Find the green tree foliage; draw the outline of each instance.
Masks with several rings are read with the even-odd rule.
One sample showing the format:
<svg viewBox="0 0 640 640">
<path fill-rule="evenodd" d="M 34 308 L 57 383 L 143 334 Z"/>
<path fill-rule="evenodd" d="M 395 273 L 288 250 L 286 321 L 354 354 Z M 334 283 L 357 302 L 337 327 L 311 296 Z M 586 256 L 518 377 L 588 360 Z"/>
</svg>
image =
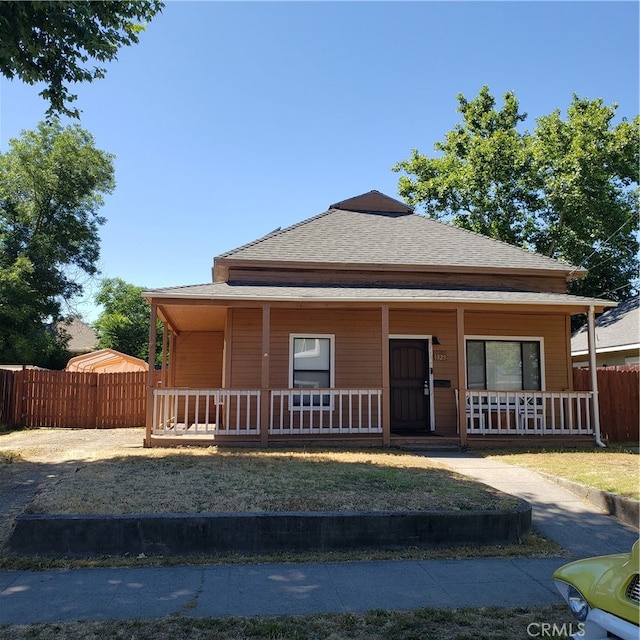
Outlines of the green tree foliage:
<svg viewBox="0 0 640 640">
<path fill-rule="evenodd" d="M 462 121 L 435 146 L 437 155 L 430 157 L 413 150 L 410 158 L 396 164 L 392 170 L 405 173 L 399 179 L 399 194 L 413 207 L 423 207 L 429 216 L 449 221 L 455 225 L 589 269 L 589 277 L 572 284 L 572 292 L 623 300 L 634 294 L 634 280 L 638 272 L 638 166 L 640 118 L 613 125 L 617 105 L 606 107 L 600 99 L 591 101 L 574 96 L 564 121 L 559 111 L 538 119 L 533 133 L 519 131 L 518 125 L 526 120 L 513 93 L 505 93 L 503 107 L 498 110 L 488 88 L 484 86 L 478 96 L 469 102 L 460 94 L 458 100 Z"/>
<path fill-rule="evenodd" d="M 148 344 L 151 309 L 149 303 L 142 297 L 143 287 L 132 285 L 119 278 L 107 278 L 103 282 L 100 290 L 96 296 L 96 302 L 102 306 L 104 310 L 94 324 L 94 328 L 99 334 L 98 346 L 102 348 L 110 348 L 146 360 L 148 356 Z"/>
<path fill-rule="evenodd" d="M 41 94 L 49 103 L 48 115 L 62 114 L 78 118 L 80 112 L 67 106 L 78 97 L 69 91 L 70 83 L 89 82 L 105 76 L 106 68 L 93 66 L 95 62 L 104 63 L 116 59 L 119 48 L 137 43 L 145 22 L 150 21 L 164 6 L 164 2 L 139 0 L 129 1 L 54 0 L 45 2 L 37 1 L 5 1 L 0 3 L 0 71 L 8 78 L 18 77 L 28 84 L 43 82 L 47 85 Z"/>
<path fill-rule="evenodd" d="M 631 298 L 637 290 L 634 281 L 638 274 L 638 190 L 640 118 L 612 125 L 617 106 L 605 106 L 600 99 L 591 101 L 574 96 L 567 112 L 567 119 L 563 120 L 559 111 L 538 119 L 531 141 L 535 169 L 543 196 L 543 206 L 538 215 L 530 238 L 532 246 L 539 252 L 586 268 L 589 272 L 586 278 L 571 284 L 573 293 L 588 295 L 600 295 L 619 300 Z"/>
<path fill-rule="evenodd" d="M 36 364 L 49 367 L 52 354 L 65 346 L 60 336 L 48 328 L 60 319 L 62 302 L 71 300 L 82 292 L 82 287 L 76 280 L 77 272 L 96 275 L 99 255 L 98 227 L 105 221 L 97 213 L 103 202 L 103 194 L 110 193 L 114 187 L 113 156 L 95 148 L 92 136 L 77 125 L 63 128 L 57 120 L 39 124 L 37 130 L 23 131 L 20 138 L 10 140 L 8 152 L 0 155 L 0 361 Z"/>
</svg>

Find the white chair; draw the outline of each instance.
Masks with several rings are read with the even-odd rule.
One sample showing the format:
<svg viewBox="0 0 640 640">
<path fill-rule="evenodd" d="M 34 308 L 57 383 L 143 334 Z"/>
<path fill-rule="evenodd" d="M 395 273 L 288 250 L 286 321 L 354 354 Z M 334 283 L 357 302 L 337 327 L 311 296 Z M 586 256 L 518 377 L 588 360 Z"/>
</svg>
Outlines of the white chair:
<svg viewBox="0 0 640 640">
<path fill-rule="evenodd" d="M 533 427 L 533 432 L 543 436 L 545 424 L 545 408 L 543 398 L 534 396 L 525 396 L 520 398 L 518 409 L 519 431 L 522 433 L 530 432 L 530 427 Z"/>
</svg>

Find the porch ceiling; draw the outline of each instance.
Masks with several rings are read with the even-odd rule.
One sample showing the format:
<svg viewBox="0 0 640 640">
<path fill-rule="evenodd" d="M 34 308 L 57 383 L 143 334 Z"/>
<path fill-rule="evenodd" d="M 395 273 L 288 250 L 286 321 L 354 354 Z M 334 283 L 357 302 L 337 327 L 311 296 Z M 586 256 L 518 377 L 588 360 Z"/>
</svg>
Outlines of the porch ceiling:
<svg viewBox="0 0 640 640">
<path fill-rule="evenodd" d="M 160 317 L 168 323 L 173 330 L 179 333 L 194 331 L 223 331 L 225 327 L 227 308 L 222 306 L 166 305 L 159 305 L 158 309 Z"/>
</svg>

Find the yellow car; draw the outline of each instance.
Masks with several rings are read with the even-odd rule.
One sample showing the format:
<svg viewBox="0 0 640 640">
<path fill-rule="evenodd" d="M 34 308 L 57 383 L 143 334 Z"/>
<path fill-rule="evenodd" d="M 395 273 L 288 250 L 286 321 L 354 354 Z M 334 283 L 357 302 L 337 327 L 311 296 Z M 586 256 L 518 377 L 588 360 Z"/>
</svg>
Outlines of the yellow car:
<svg viewBox="0 0 640 640">
<path fill-rule="evenodd" d="M 640 636 L 640 587 L 639 583 L 640 561 L 640 539 L 633 546 L 630 553 L 609 555 L 590 558 L 569 563 L 557 569 L 553 575 L 556 586 L 566 601 L 574 616 L 578 621 L 575 632 L 570 638 L 577 640 L 607 640 L 615 637 L 624 640 L 638 640 Z"/>
</svg>

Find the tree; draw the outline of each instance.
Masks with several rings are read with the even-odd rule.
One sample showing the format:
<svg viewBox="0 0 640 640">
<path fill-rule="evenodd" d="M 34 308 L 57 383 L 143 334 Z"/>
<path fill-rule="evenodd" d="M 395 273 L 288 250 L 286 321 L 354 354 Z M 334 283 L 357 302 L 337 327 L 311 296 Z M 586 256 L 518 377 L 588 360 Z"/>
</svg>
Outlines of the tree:
<svg viewBox="0 0 640 640">
<path fill-rule="evenodd" d="M 102 282 L 102 286 L 95 299 L 104 309 L 94 326 L 99 335 L 98 346 L 102 348 L 110 348 L 146 360 L 148 356 L 148 344 L 151 309 L 149 303 L 142 297 L 143 287 L 132 285 L 119 278 L 107 278 Z"/>
<path fill-rule="evenodd" d="M 39 94 L 49 101 L 48 115 L 62 114 L 79 118 L 79 111 L 67 106 L 78 97 L 69 91 L 69 83 L 88 82 L 105 76 L 105 67 L 88 67 L 88 61 L 103 63 L 116 59 L 119 48 L 137 43 L 145 25 L 140 23 L 149 21 L 165 7 L 163 1 L 126 1 L 55 0 L 50 2 L 27 1 L 7 1 L 0 3 L 0 71 L 8 78 L 18 77 L 28 84 L 43 82 L 48 86 Z"/>
<path fill-rule="evenodd" d="M 70 301 L 82 292 L 82 285 L 77 282 L 77 273 L 96 275 L 99 255 L 98 227 L 105 221 L 97 213 L 103 202 L 103 194 L 110 193 L 114 187 L 113 156 L 95 148 L 92 136 L 77 125 L 63 128 L 57 120 L 39 124 L 36 130 L 22 132 L 21 138 L 9 140 L 9 150 L 0 156 L 0 362 L 23 362 L 47 366 L 50 354 L 61 346 L 61 337 L 49 327 L 61 318 L 61 303 Z"/>
<path fill-rule="evenodd" d="M 587 277 L 570 285 L 573 293 L 588 295 L 599 295 L 622 301 L 633 296 L 637 290 L 634 281 L 638 274 L 638 183 L 640 118 L 612 126 L 617 106 L 605 106 L 602 101 L 581 99 L 575 95 L 567 111 L 567 121 L 562 120 L 559 111 L 538 119 L 532 139 L 534 169 L 540 180 L 544 206 L 538 214 L 531 238 L 532 244 L 540 253 L 588 268 Z"/>
<path fill-rule="evenodd" d="M 526 120 L 513 93 L 504 94 L 504 106 L 498 111 L 488 88 L 484 86 L 478 96 L 469 102 L 460 94 L 458 100 L 463 119 L 434 149 L 440 154 L 431 158 L 413 150 L 410 158 L 396 164 L 392 170 L 406 173 L 399 178 L 399 193 L 411 206 L 422 206 L 430 217 L 446 219 L 455 225 L 589 269 L 589 277 L 572 285 L 572 292 L 621 300 L 633 295 L 638 267 L 638 128 L 640 120 L 612 125 L 617 106 L 605 107 L 600 100 L 591 101 L 574 96 L 568 111 L 568 121 L 562 121 L 559 111 L 538 119 L 534 133 L 519 132 L 518 125 Z"/>
</svg>

